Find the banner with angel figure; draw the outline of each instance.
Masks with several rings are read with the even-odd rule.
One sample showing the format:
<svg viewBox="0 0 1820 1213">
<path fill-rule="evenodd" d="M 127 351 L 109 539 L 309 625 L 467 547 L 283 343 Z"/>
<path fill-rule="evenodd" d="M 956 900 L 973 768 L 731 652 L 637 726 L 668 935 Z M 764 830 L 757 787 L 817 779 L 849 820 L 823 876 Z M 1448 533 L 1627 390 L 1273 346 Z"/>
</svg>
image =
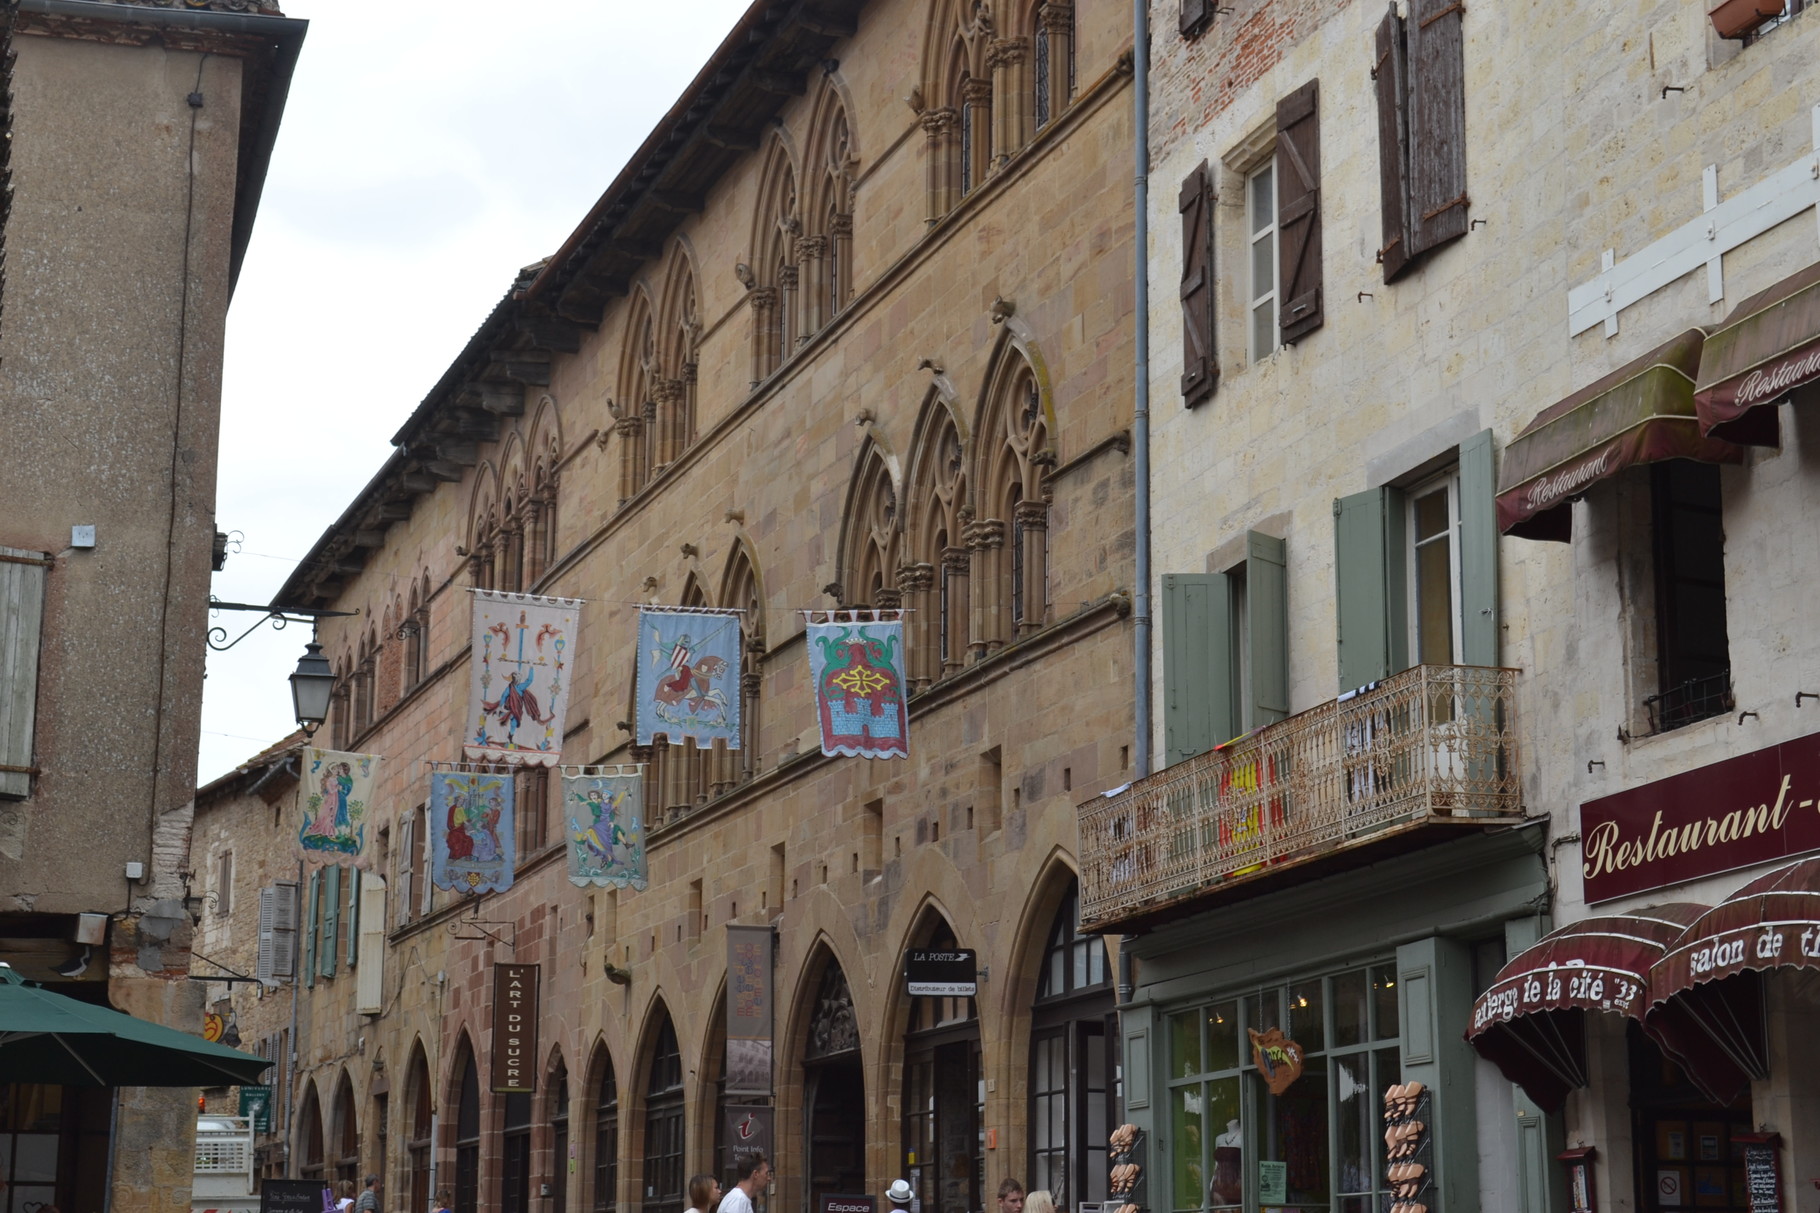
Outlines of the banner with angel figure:
<svg viewBox="0 0 1820 1213">
<path fill-rule="evenodd" d="M 371 870 L 373 863 L 368 827 L 372 797 L 381 764 L 380 756 L 305 747 L 300 755 L 301 766 L 295 810 L 298 821 L 297 841 L 303 858 Z"/>
<path fill-rule="evenodd" d="M 562 803 L 569 847 L 569 877 L 576 886 L 614 886 L 642 891 L 648 887 L 642 823 L 642 774 L 634 770 L 629 773 L 564 775 Z"/>
<path fill-rule="evenodd" d="M 467 894 L 507 890 L 513 885 L 515 861 L 515 787 L 512 775 L 438 770 L 431 775 L 430 811 L 432 852 L 432 882 L 438 887 Z"/>
<path fill-rule="evenodd" d="M 875 758 L 908 757 L 907 717 L 903 625 L 899 616 L 885 621 L 879 612 L 830 612 L 830 619 L 848 615 L 848 622 L 807 623 L 807 634 L 812 686 L 815 692 L 823 755 Z"/>
<path fill-rule="evenodd" d="M 559 763 L 569 691 L 568 670 L 573 660 L 580 601 L 478 590 L 473 591 L 471 689 L 463 736 L 465 754 L 472 762 L 553 765 Z"/>
<path fill-rule="evenodd" d="M 698 747 L 708 748 L 714 740 L 725 741 L 729 749 L 740 748 L 741 627 L 738 612 L 680 611 L 640 608 L 636 688 L 636 742 L 648 746 L 658 734 L 666 736 L 672 746 L 692 737 Z"/>
</svg>

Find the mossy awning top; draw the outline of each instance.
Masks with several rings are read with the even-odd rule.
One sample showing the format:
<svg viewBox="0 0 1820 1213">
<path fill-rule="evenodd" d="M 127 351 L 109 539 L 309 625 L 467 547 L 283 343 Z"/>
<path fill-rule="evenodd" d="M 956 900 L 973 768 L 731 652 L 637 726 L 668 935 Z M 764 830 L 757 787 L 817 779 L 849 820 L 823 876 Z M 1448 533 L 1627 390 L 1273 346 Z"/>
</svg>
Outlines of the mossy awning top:
<svg viewBox="0 0 1820 1213">
<path fill-rule="evenodd" d="M 1693 398 L 1702 433 L 1736 442 L 1775 446 L 1779 438 L 1775 407 L 1797 389 L 1820 380 L 1820 265 L 1819 261 L 1742 302 L 1705 341 Z"/>
</svg>

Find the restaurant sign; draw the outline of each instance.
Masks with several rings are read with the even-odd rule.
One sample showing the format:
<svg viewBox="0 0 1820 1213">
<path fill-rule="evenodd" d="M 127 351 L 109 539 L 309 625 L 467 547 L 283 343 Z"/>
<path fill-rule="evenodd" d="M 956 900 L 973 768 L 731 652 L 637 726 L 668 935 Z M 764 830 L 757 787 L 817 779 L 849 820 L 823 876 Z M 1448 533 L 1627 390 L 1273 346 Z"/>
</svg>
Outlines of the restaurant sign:
<svg viewBox="0 0 1820 1213">
<path fill-rule="evenodd" d="M 494 969 L 494 989 L 491 1088 L 494 1093 L 530 1093 L 535 1090 L 538 1044 L 538 988 L 539 966 L 527 964 L 495 964 Z"/>
<path fill-rule="evenodd" d="M 1814 734 L 1580 805 L 1581 843 L 1586 902 L 1597 903 L 1682 883 L 1766 862 L 1820 850 L 1820 734 Z"/>
</svg>

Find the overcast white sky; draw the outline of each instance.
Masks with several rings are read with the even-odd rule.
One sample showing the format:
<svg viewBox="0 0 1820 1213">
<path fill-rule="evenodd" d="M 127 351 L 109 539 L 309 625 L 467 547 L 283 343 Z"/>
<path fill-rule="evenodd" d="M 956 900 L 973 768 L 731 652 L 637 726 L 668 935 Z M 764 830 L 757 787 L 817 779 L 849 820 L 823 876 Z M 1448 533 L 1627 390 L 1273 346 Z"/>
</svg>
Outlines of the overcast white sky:
<svg viewBox="0 0 1820 1213">
<path fill-rule="evenodd" d="M 522 267 L 557 249 L 748 5 L 748 0 L 444 0 L 429 6 L 347 0 L 287 0 L 286 15 L 310 20 L 247 258 L 228 320 L 217 526 L 245 537 L 212 584 L 221 600 L 264 603 L 387 457 L 390 436 L 440 376 Z M 199 772 L 203 783 L 227 772 L 294 728 L 287 679 L 308 638 L 308 627 L 294 624 L 277 633 L 267 625 L 228 652 L 208 654 Z M 215 621 L 238 635 L 255 616 L 222 612 Z"/>
</svg>

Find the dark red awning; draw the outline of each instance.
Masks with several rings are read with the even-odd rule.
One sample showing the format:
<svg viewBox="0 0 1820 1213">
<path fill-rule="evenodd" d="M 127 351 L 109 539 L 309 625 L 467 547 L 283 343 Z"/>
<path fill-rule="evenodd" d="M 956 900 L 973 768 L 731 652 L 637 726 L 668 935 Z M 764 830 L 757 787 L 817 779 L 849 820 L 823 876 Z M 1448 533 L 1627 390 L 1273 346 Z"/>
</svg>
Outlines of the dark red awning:
<svg viewBox="0 0 1820 1213">
<path fill-rule="evenodd" d="M 1587 1011 L 1614 1014 L 1641 1021 L 1650 1002 L 1647 974 L 1669 947 L 1709 910 L 1695 903 L 1670 903 L 1621 914 L 1596 917 L 1562 927 L 1509 961 L 1475 1004 L 1467 1041 L 1547 1110 L 1558 1109 L 1569 1090 L 1586 1084 L 1582 1015 Z"/>
<path fill-rule="evenodd" d="M 1742 463 L 1744 450 L 1731 442 L 1702 435 L 1693 402 L 1694 381 L 1701 364 L 1704 330 L 1695 327 L 1544 410 L 1510 442 L 1503 454 L 1496 508 L 1499 531 L 1519 537 L 1565 541 L 1571 539 L 1571 503 L 1592 485 L 1630 467 L 1673 458 L 1686 458 L 1715 463 Z"/>
<path fill-rule="evenodd" d="M 1691 1078 L 1716 1100 L 1726 1104 L 1744 1092 L 1751 1077 L 1766 1077 L 1768 1066 L 1762 1028 L 1762 974 L 1783 967 L 1820 969 L 1820 857 L 1790 863 L 1749 883 L 1695 921 L 1649 970 L 1650 1001 L 1644 1026 L 1683 1060 Z"/>
<path fill-rule="evenodd" d="M 1779 441 L 1776 407 L 1796 390 L 1820 380 L 1820 263 L 1816 263 L 1742 302 L 1705 341 L 1695 388 L 1694 401 L 1702 434 L 1736 442 L 1773 446 Z"/>
</svg>

